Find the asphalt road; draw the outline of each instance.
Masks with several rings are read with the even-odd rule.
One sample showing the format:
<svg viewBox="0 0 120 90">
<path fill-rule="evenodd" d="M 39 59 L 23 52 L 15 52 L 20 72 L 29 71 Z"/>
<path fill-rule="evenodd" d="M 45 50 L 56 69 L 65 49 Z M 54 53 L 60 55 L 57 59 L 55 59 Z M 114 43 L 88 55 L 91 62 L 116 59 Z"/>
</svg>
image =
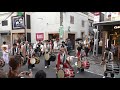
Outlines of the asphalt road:
<svg viewBox="0 0 120 90">
<path fill-rule="evenodd" d="M 55 65 L 56 67 L 56 62 L 51 62 L 51 66 L 47 69 L 44 68 L 44 57 L 42 56 L 40 60 L 40 63 L 34 66 L 36 67 L 32 70 L 33 72 L 33 78 L 35 74 L 38 70 L 44 70 L 46 72 L 47 76 L 47 78 L 56 78 L 56 72 Z M 77 60 L 75 58 L 74 61 L 72 63 L 73 67 L 74 65 L 75 74 L 75 78 L 102 78 L 102 76 L 100 75 L 95 74 L 90 72 L 84 71 L 86 72 L 80 72 L 79 74 L 75 73 L 77 72 L 77 69 L 74 64 Z M 28 66 L 26 65 L 25 65 L 21 67 L 20 70 L 21 71 L 27 71 L 28 70 Z M 5 65 L 3 68 L 4 71 L 8 72 L 9 68 L 9 65 Z"/>
</svg>

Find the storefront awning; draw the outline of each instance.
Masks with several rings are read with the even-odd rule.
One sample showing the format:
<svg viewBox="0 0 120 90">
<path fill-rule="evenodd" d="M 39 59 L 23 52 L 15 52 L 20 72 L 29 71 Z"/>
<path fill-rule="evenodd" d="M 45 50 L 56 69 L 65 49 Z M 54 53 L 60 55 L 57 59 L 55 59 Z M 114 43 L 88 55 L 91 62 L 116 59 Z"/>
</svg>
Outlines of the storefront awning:
<svg viewBox="0 0 120 90">
<path fill-rule="evenodd" d="M 0 33 L 10 33 L 12 31 L 9 30 L 5 30 L 7 31 L 0 31 Z"/>
<path fill-rule="evenodd" d="M 118 21 L 105 21 L 97 23 L 92 24 L 95 26 L 100 25 L 120 25 L 120 20 Z"/>
</svg>

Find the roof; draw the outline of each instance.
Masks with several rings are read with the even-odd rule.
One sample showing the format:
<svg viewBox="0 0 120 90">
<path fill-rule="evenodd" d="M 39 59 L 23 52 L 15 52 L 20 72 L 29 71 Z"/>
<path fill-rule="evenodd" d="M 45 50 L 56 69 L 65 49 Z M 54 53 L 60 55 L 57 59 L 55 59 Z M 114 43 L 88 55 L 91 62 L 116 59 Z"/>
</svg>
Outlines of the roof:
<svg viewBox="0 0 120 90">
<path fill-rule="evenodd" d="M 92 24 L 95 26 L 98 25 L 116 25 L 120 24 L 120 20 L 118 21 L 104 21 L 102 22 Z"/>
</svg>

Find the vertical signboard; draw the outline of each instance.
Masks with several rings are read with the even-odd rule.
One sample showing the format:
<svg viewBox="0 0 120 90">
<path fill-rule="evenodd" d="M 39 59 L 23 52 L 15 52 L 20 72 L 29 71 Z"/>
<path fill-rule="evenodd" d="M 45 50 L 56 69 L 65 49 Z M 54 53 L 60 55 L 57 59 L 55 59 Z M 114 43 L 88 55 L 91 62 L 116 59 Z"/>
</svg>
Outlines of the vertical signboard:
<svg viewBox="0 0 120 90">
<path fill-rule="evenodd" d="M 15 29 L 24 29 L 25 24 L 24 17 L 20 16 L 15 16 L 13 17 L 12 18 L 12 27 L 13 31 Z"/>
<path fill-rule="evenodd" d="M 44 40 L 44 33 L 36 33 L 36 41 L 43 40 Z"/>
<path fill-rule="evenodd" d="M 64 33 L 64 29 L 63 26 L 60 26 L 59 31 L 59 37 L 62 38 L 63 38 Z"/>
</svg>

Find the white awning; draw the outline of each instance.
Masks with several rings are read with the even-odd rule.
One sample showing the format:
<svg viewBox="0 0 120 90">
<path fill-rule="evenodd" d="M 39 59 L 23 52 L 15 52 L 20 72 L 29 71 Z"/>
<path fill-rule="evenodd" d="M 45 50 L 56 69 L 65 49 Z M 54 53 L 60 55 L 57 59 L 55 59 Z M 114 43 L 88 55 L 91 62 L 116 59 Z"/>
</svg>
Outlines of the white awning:
<svg viewBox="0 0 120 90">
<path fill-rule="evenodd" d="M 9 30 L 1 31 L 0 29 L 0 33 L 11 33 L 11 31 Z"/>
</svg>

